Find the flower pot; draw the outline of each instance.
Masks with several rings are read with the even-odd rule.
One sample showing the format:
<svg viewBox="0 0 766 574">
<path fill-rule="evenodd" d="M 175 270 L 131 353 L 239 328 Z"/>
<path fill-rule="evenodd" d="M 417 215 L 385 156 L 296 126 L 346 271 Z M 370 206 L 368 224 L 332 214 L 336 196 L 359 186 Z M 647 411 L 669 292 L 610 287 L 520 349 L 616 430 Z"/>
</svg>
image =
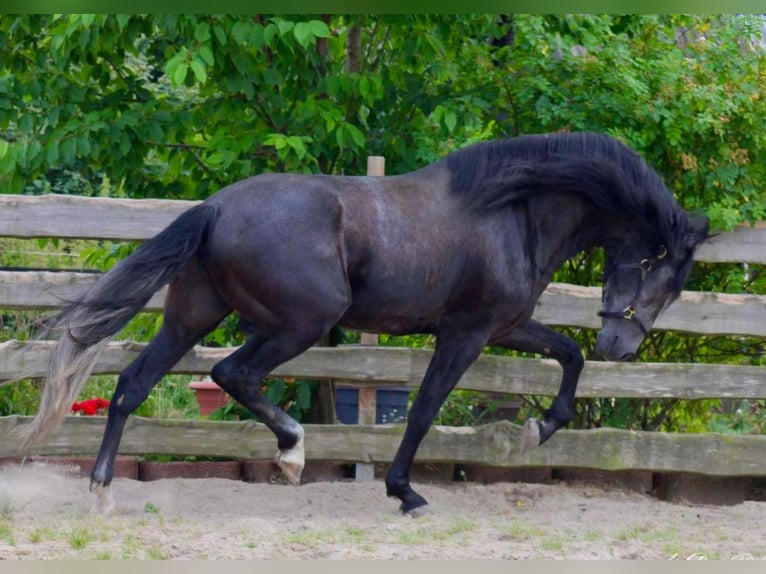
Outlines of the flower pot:
<svg viewBox="0 0 766 574">
<path fill-rule="evenodd" d="M 230 400 L 230 396 L 217 384 L 208 378 L 203 380 L 194 381 L 189 384 L 189 388 L 195 391 L 196 398 L 198 402 L 201 416 L 207 416 L 214 411 L 226 405 Z"/>
</svg>

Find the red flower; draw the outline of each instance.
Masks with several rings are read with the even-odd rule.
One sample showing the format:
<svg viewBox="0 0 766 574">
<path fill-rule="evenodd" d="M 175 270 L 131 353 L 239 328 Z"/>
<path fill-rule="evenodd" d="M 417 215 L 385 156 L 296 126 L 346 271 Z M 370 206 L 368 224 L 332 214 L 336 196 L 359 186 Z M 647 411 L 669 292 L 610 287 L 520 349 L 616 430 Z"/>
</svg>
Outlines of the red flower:
<svg viewBox="0 0 766 574">
<path fill-rule="evenodd" d="M 71 412 L 76 414 L 81 413 L 85 415 L 92 416 L 98 414 L 98 411 L 109 407 L 109 401 L 101 398 L 94 398 L 80 402 L 74 402 L 71 407 Z"/>
</svg>

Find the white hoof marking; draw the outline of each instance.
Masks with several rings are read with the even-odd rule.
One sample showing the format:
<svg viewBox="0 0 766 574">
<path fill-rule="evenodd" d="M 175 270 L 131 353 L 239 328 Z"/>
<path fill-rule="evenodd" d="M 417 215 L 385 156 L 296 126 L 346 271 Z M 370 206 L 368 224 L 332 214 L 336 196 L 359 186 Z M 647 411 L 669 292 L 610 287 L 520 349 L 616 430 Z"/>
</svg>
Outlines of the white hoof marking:
<svg viewBox="0 0 766 574">
<path fill-rule="evenodd" d="M 107 515 L 112 513 L 115 507 L 110 486 L 97 486 L 92 489 L 96 496 L 95 511 L 100 514 Z"/>
<path fill-rule="evenodd" d="M 538 421 L 534 418 L 530 418 L 525 421 L 523 427 L 521 441 L 521 454 L 524 455 L 540 445 L 540 433 Z"/>
<path fill-rule="evenodd" d="M 303 469 L 305 465 L 304 432 L 302 427 L 299 427 L 299 438 L 294 447 L 285 451 L 278 451 L 275 458 L 276 462 L 290 483 L 294 485 L 300 485 L 300 480 Z"/>
</svg>

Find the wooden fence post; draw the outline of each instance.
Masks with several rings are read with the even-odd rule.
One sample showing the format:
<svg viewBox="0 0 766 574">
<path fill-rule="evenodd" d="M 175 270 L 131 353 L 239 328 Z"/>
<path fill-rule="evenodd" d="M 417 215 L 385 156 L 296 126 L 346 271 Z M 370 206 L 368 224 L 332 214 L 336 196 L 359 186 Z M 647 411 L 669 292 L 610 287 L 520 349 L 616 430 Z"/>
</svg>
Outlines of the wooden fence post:
<svg viewBox="0 0 766 574">
<path fill-rule="evenodd" d="M 358 424 L 363 425 L 374 425 L 376 422 L 377 400 L 377 388 L 373 386 L 366 385 L 358 387 Z M 367 176 L 385 176 L 385 158 L 381 156 L 368 156 L 367 161 Z M 357 463 L 355 466 L 355 477 L 357 481 L 370 481 L 374 479 L 374 464 L 364 463 Z M 362 332 L 360 336 L 360 343 L 363 345 L 378 345 L 378 334 Z"/>
</svg>

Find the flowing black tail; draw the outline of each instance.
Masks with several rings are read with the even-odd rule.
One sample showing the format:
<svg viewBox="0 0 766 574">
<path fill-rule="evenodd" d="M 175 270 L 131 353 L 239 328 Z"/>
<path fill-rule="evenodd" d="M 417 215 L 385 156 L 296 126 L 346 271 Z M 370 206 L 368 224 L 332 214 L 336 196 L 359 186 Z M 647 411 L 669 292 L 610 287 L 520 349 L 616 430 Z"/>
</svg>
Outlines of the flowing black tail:
<svg viewBox="0 0 766 574">
<path fill-rule="evenodd" d="M 79 394 L 94 366 L 100 352 L 109 338 L 125 326 L 145 305 L 153 294 L 169 282 L 196 254 L 205 240 L 210 225 L 216 217 L 217 208 L 204 203 L 191 208 L 182 214 L 166 228 L 143 245 L 131 255 L 116 265 L 76 300 L 66 305 L 46 322 L 48 332 L 59 332 L 59 338 L 50 360 L 46 381 L 37 415 L 30 425 L 25 428 L 21 444 L 22 449 L 43 438 L 60 423 Z"/>
</svg>

